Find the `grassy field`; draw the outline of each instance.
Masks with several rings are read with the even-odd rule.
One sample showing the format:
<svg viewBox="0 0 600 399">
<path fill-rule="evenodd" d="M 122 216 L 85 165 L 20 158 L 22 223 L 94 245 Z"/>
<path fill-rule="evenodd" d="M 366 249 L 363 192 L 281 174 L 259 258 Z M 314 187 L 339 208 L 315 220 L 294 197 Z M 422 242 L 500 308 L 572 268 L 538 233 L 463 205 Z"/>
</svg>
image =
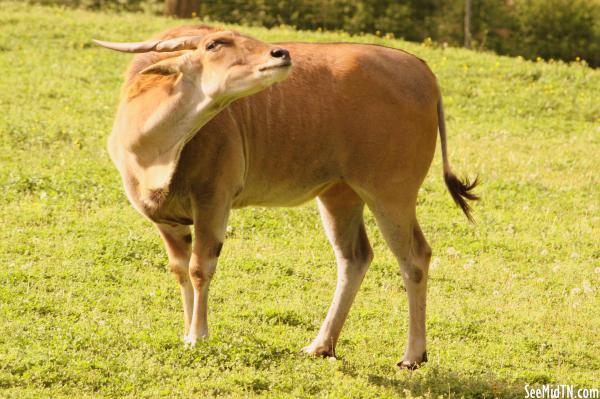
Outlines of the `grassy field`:
<svg viewBox="0 0 600 399">
<path fill-rule="evenodd" d="M 210 308 L 211 339 L 188 351 L 181 343 L 182 319 L 178 287 L 166 267 L 167 258 L 155 229 L 129 206 L 105 150 L 124 68 L 131 57 L 90 46 L 90 39 L 138 40 L 182 22 L 158 17 L 93 13 L 0 2 L 0 340 L 0 398 L 54 397 L 205 397 L 209 396 L 340 397 L 524 397 L 523 384 L 557 383 L 599 388 L 600 379 L 600 73 L 580 64 L 544 63 L 366 36 L 240 28 L 263 40 L 357 41 L 374 42 L 406 49 L 427 60 L 442 84 L 448 118 L 450 159 L 459 174 L 480 174 L 482 200 L 476 207 L 477 225 L 469 225 L 443 186 L 439 152 L 421 192 L 418 213 L 424 231 L 434 251 L 429 290 L 428 314 L 429 364 L 413 373 L 396 369 L 406 344 L 407 302 L 398 268 L 369 214 L 368 229 L 376 256 L 344 329 L 336 361 L 304 357 L 298 351 L 314 337 L 328 307 L 335 284 L 334 256 L 321 229 L 314 202 L 295 209 L 245 209 L 233 213 L 231 228 L 211 290 Z"/>
</svg>

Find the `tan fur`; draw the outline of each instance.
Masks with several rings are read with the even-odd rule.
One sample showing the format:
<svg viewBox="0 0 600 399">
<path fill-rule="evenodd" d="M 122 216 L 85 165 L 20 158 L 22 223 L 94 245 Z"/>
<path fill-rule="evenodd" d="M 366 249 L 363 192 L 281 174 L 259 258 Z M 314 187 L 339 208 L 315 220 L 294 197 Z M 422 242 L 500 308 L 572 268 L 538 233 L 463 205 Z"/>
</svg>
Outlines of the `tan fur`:
<svg viewBox="0 0 600 399">
<path fill-rule="evenodd" d="M 129 101 L 151 89 L 155 89 L 158 86 L 165 86 L 165 91 L 170 92 L 173 85 L 177 78 L 176 76 L 148 75 L 138 75 L 125 87 L 126 97 L 128 101 Z"/>
<path fill-rule="evenodd" d="M 362 218 L 365 203 L 372 211 L 389 245 L 400 265 L 409 297 L 410 326 L 408 347 L 400 366 L 411 369 L 425 360 L 425 297 L 430 249 L 417 222 L 415 209 L 417 194 L 434 155 L 439 120 L 438 105 L 441 99 L 436 79 L 425 63 L 413 55 L 381 46 L 339 43 L 331 44 L 279 43 L 290 52 L 294 64 L 287 79 L 249 97 L 242 98 L 227 106 L 227 101 L 215 99 L 214 107 L 201 111 L 210 117 L 204 126 L 191 134 L 183 132 L 178 119 L 194 99 L 174 78 L 138 77 L 138 72 L 170 55 L 149 53 L 136 56 L 126 75 L 126 92 L 109 146 L 111 155 L 122 175 L 130 201 L 144 215 L 156 223 L 165 241 L 173 269 L 181 284 L 185 308 L 186 342 L 193 344 L 208 334 L 207 319 L 208 288 L 224 238 L 230 209 L 247 206 L 294 206 L 318 196 L 321 215 L 338 262 L 338 284 L 330 310 L 316 339 L 304 350 L 310 354 L 333 355 L 342 326 L 372 257 Z M 186 26 L 167 31 L 157 38 L 210 34 L 216 30 L 205 26 Z M 190 254 L 178 256 L 187 245 L 183 233 L 174 234 L 167 230 L 186 224 L 194 224 L 195 239 Z M 142 134 L 139 126 L 159 116 L 157 134 Z M 244 46 L 251 53 L 264 48 L 249 40 Z M 156 111 L 170 102 L 177 105 L 167 113 Z M 451 172 L 444 152 L 444 171 Z M 185 101 L 176 102 L 179 96 L 187 96 Z M 190 263 L 182 267 L 182 259 Z"/>
</svg>

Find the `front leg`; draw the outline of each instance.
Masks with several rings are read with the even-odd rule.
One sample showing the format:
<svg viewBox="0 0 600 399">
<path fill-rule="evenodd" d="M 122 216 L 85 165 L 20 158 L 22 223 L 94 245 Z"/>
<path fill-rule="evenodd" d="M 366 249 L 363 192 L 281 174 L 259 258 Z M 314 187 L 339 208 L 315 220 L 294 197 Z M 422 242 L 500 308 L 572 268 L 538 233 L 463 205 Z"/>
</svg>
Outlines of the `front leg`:
<svg viewBox="0 0 600 399">
<path fill-rule="evenodd" d="M 193 310 L 193 288 L 189 276 L 189 265 L 191 253 L 191 243 L 192 239 L 189 226 L 179 225 L 156 224 L 164 243 L 168 254 L 170 270 L 175 276 L 179 284 L 181 293 L 184 312 L 184 339 L 189 332 Z"/>
<path fill-rule="evenodd" d="M 227 222 L 230 209 L 229 201 L 221 199 L 200 205 L 194 204 L 194 223 L 195 239 L 193 244 L 189 270 L 189 274 L 193 289 L 193 311 L 189 333 L 185 339 L 186 344 L 194 346 L 198 339 L 204 339 L 208 337 L 208 325 L 207 321 L 209 284 L 216 270 L 217 260 L 220 254 L 226 230 Z"/>
</svg>

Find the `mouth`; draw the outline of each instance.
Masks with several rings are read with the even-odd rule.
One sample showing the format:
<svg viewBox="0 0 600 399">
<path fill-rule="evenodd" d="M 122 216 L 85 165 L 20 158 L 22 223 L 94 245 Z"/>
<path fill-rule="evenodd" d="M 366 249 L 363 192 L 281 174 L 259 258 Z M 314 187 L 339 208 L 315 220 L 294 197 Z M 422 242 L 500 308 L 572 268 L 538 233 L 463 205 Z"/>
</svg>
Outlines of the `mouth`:
<svg viewBox="0 0 600 399">
<path fill-rule="evenodd" d="M 272 65 L 266 65 L 259 68 L 258 71 L 262 72 L 265 71 L 270 70 L 287 68 L 291 66 L 292 64 L 291 60 L 286 60 L 278 64 Z"/>
</svg>

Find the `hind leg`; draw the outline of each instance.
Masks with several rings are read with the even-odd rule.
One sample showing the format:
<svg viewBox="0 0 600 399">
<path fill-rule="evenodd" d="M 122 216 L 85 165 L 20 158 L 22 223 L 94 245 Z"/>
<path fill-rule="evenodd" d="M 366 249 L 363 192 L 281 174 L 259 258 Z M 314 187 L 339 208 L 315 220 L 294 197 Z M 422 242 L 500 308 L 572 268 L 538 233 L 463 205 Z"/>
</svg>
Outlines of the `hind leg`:
<svg viewBox="0 0 600 399">
<path fill-rule="evenodd" d="M 396 204 L 388 207 L 372 207 L 379 227 L 390 249 L 398 260 L 408 297 L 409 317 L 408 345 L 402 361 L 397 365 L 401 368 L 414 369 L 427 360 L 426 347 L 426 295 L 429 263 L 431 256 L 431 250 L 421 230 L 414 213 L 414 206 L 400 207 Z"/>
<path fill-rule="evenodd" d="M 326 234 L 334 250 L 336 258 L 338 276 L 337 283 L 333 299 L 326 317 L 315 340 L 302 350 L 310 354 L 328 356 L 335 356 L 335 347 L 344 323 L 373 256 L 367 237 L 363 220 L 364 202 L 347 186 L 343 184 L 337 184 L 318 197 L 318 206 Z"/>
</svg>

